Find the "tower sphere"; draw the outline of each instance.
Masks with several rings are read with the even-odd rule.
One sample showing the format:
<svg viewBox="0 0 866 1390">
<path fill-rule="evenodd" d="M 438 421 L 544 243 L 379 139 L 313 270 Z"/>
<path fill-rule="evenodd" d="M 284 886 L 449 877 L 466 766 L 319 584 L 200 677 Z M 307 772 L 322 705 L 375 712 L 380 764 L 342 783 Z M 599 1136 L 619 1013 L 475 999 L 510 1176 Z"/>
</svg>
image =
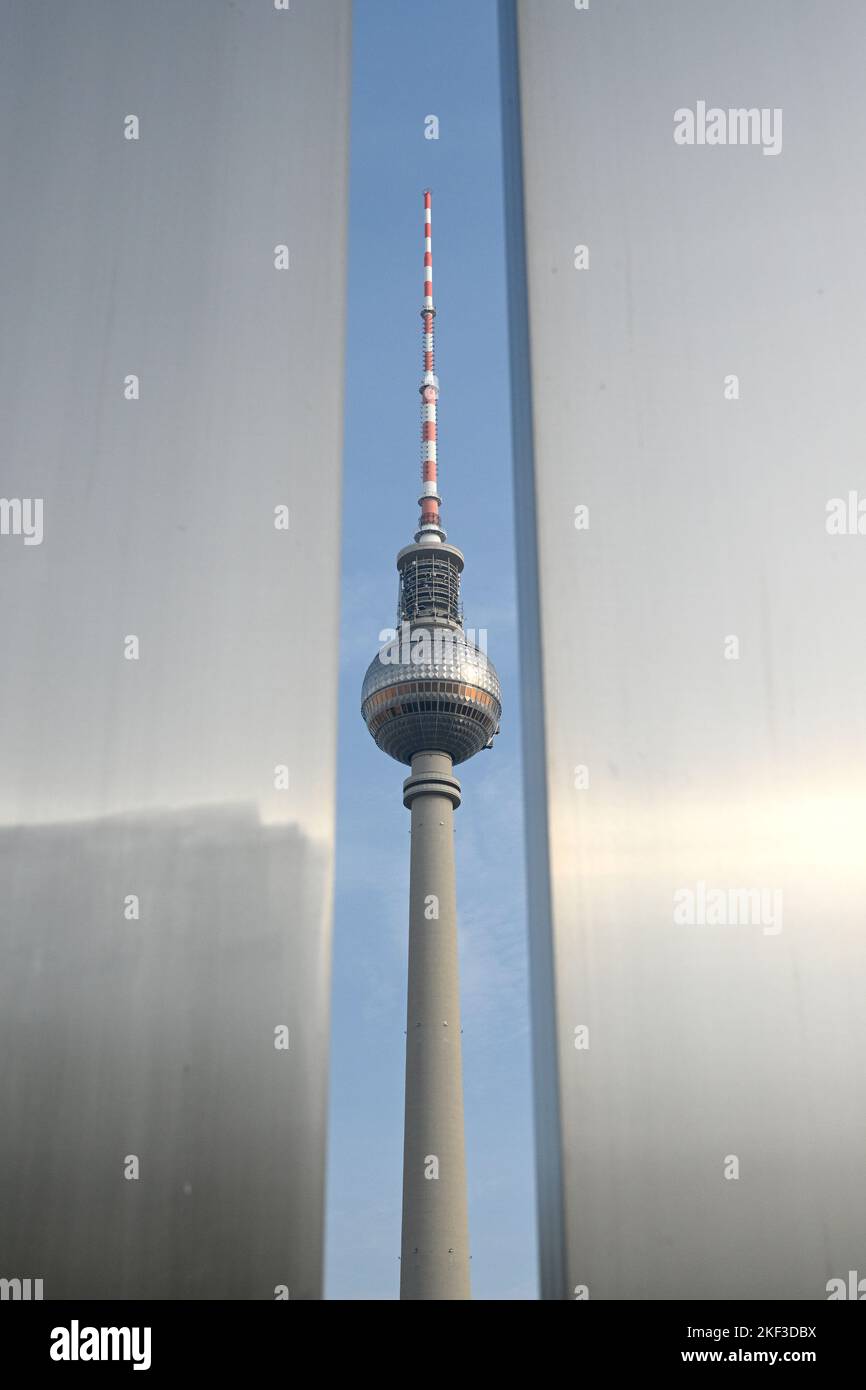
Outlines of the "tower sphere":
<svg viewBox="0 0 866 1390">
<path fill-rule="evenodd" d="M 498 730 L 501 713 L 501 691 L 497 674 L 490 660 L 469 640 L 460 625 L 405 623 L 394 642 L 384 646 L 367 670 L 362 689 L 362 715 L 379 748 L 400 762 L 410 765 L 414 754 L 426 751 L 446 752 L 457 765 L 490 745 Z"/>
</svg>

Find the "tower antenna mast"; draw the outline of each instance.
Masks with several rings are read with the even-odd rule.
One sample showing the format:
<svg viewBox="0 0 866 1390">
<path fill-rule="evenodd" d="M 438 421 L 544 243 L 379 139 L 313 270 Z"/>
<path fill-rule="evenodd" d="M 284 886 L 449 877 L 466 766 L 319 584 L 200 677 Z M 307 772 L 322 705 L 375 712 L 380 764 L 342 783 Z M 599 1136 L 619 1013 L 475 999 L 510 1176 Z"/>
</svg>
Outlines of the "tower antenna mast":
<svg viewBox="0 0 866 1390">
<path fill-rule="evenodd" d="M 414 539 L 419 543 L 442 543 L 447 538 L 441 525 L 440 512 L 441 497 L 438 491 L 437 433 L 437 412 L 439 384 L 435 369 L 435 346 L 434 342 L 436 309 L 433 303 L 431 189 L 424 190 L 424 273 L 422 319 L 422 334 L 421 429 L 422 445 L 420 513 L 419 528 Z"/>
</svg>

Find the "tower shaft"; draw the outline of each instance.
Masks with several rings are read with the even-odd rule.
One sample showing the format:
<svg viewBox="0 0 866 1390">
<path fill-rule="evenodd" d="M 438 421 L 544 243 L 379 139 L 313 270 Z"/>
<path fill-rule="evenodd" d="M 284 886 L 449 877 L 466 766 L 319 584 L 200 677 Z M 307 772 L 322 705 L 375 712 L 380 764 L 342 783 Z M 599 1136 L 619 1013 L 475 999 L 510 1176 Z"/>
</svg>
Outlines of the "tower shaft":
<svg viewBox="0 0 866 1390">
<path fill-rule="evenodd" d="M 467 1197 L 465 1157 L 453 814 L 460 801 L 460 784 L 454 776 L 451 757 L 443 752 L 419 752 L 412 757 L 410 777 L 404 782 L 404 803 L 411 812 L 410 906 L 401 1271 L 401 1300 L 461 1300 L 470 1298 Z"/>
</svg>

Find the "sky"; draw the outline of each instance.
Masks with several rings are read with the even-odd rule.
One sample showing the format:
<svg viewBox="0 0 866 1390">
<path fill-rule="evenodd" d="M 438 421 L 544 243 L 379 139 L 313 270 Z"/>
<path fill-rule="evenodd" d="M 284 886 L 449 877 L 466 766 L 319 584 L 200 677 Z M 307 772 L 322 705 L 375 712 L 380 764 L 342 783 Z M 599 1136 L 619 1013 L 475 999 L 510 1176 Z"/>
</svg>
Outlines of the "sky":
<svg viewBox="0 0 866 1390">
<path fill-rule="evenodd" d="M 463 591 L 466 627 L 487 629 L 488 650 L 503 683 L 504 714 L 495 748 L 460 768 L 464 802 L 455 819 L 472 1280 L 475 1299 L 529 1299 L 537 1297 L 529 1026 L 517 675 L 517 643 L 496 8 L 492 0 L 443 0 L 434 10 L 416 0 L 355 0 L 353 51 L 342 571 L 342 602 L 331 1067 L 326 1232 L 326 1297 L 333 1299 L 390 1299 L 398 1296 L 408 921 L 409 818 L 400 796 L 404 769 L 377 750 L 360 718 L 360 686 L 383 628 L 393 624 L 397 598 L 396 552 L 413 539 L 419 487 L 419 407 L 423 188 L 432 188 L 439 415 L 440 487 L 448 539 L 466 555 Z M 438 139 L 425 138 L 426 117 L 438 117 Z"/>
</svg>

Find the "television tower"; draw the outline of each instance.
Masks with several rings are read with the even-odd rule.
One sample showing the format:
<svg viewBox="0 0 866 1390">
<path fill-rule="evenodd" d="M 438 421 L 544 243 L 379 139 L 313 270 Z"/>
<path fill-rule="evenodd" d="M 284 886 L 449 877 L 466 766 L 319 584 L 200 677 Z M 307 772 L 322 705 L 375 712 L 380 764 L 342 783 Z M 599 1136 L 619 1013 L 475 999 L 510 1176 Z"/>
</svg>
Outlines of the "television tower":
<svg viewBox="0 0 866 1390">
<path fill-rule="evenodd" d="M 453 827 L 453 814 L 461 800 L 461 788 L 452 768 L 492 744 L 501 716 L 501 690 L 494 666 L 464 631 L 460 587 L 464 555 L 447 541 L 441 522 L 437 472 L 437 406 L 440 386 L 435 371 L 431 228 L 431 194 L 424 192 L 424 295 L 422 311 L 423 367 L 421 385 L 422 452 L 420 516 L 413 543 L 398 552 L 399 601 L 396 639 L 382 648 L 367 670 L 362 689 L 362 715 L 379 748 L 412 769 L 403 786 L 403 801 L 411 815 L 408 990 L 400 1298 L 407 1300 L 457 1300 L 471 1298 L 470 1290 Z"/>
</svg>

